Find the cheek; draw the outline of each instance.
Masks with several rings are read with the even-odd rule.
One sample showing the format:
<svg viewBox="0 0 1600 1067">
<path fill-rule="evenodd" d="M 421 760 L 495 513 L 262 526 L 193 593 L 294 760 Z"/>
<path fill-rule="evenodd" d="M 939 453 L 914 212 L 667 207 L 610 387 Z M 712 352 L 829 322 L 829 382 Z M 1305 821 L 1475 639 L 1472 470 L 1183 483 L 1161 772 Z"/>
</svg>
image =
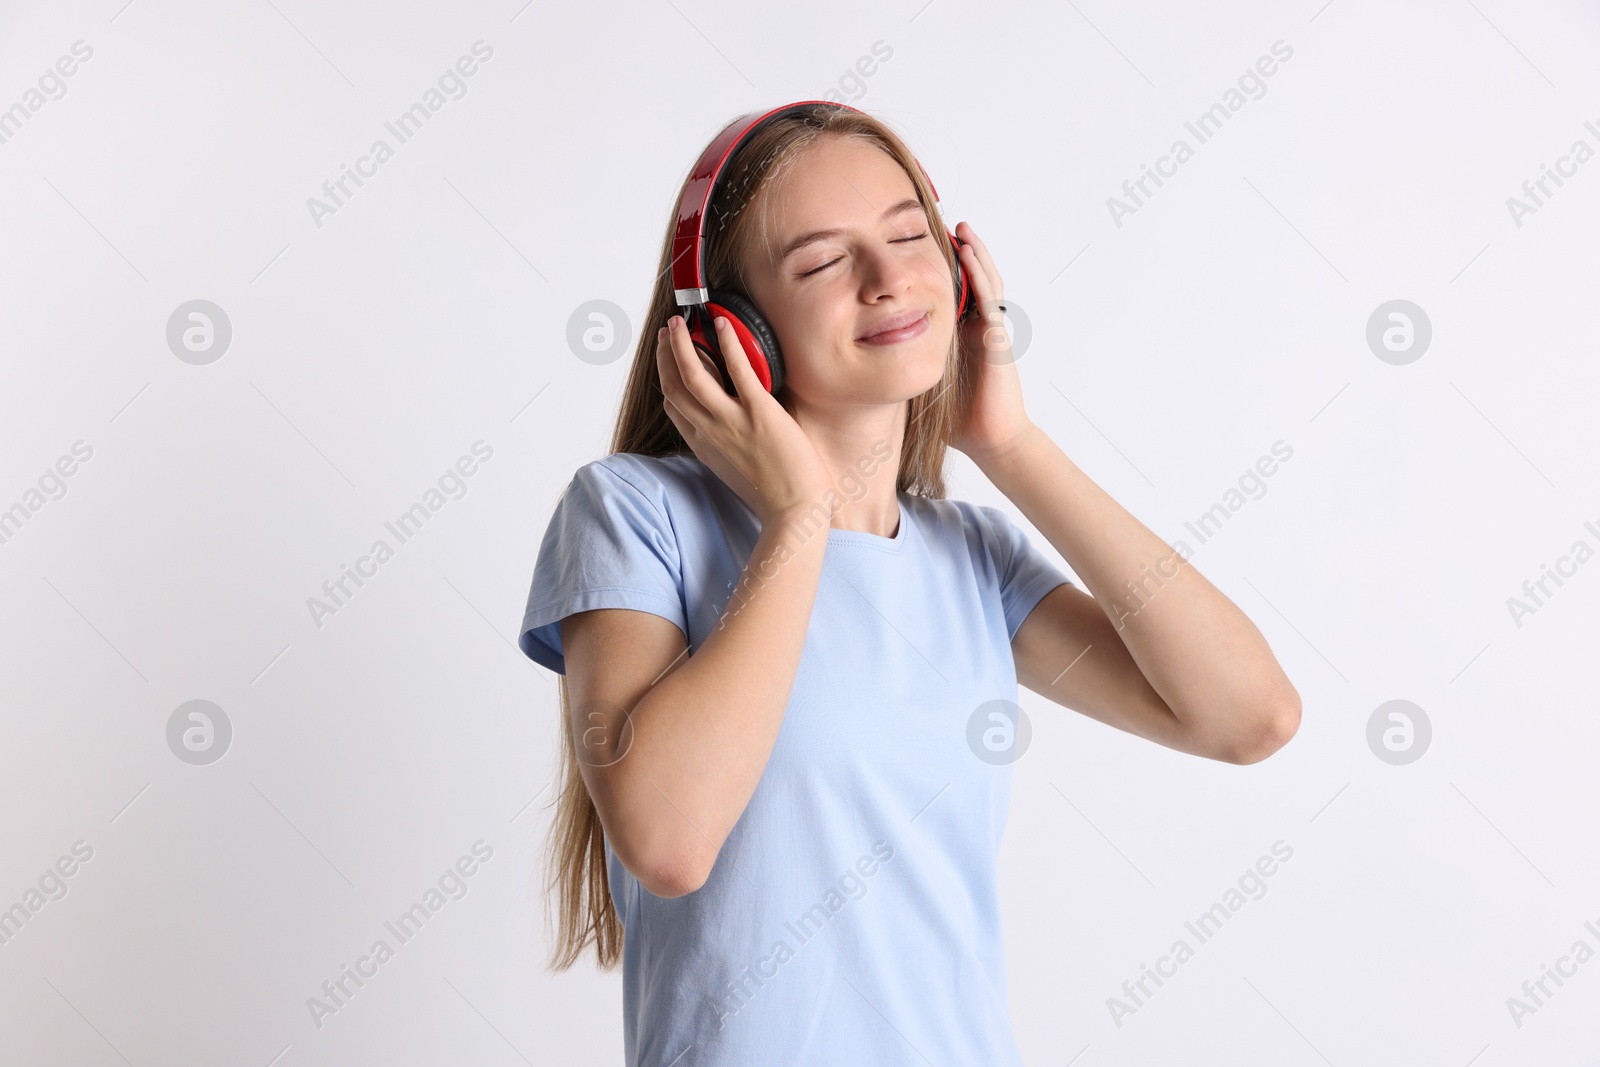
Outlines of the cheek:
<svg viewBox="0 0 1600 1067">
<path fill-rule="evenodd" d="M 853 321 L 852 294 L 843 286 L 815 285 L 793 294 L 774 309 L 768 319 L 779 332 L 780 345 L 791 339 L 794 345 L 810 347 L 818 343 L 830 344 L 841 330 L 847 332 Z"/>
<path fill-rule="evenodd" d="M 950 270 L 942 258 L 938 258 L 930 266 L 927 279 L 929 284 L 934 287 L 953 304 L 955 298 L 953 276 Z"/>
</svg>

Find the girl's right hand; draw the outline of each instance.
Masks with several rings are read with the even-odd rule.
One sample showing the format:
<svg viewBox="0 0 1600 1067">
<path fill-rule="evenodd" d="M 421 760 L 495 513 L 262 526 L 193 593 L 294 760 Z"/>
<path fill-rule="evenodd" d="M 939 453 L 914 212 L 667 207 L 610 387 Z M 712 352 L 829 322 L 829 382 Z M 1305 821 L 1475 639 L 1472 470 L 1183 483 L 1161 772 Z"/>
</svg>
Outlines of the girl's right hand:
<svg viewBox="0 0 1600 1067">
<path fill-rule="evenodd" d="M 691 341 L 684 318 L 675 314 L 658 334 L 657 362 L 666 413 L 694 454 L 751 507 L 764 526 L 782 514 L 826 504 L 826 493 L 833 488 L 832 478 L 809 437 L 787 410 L 763 387 L 731 326 L 719 315 L 715 327 L 721 352 L 727 357 L 728 370 L 738 395 L 730 397 Z"/>
</svg>

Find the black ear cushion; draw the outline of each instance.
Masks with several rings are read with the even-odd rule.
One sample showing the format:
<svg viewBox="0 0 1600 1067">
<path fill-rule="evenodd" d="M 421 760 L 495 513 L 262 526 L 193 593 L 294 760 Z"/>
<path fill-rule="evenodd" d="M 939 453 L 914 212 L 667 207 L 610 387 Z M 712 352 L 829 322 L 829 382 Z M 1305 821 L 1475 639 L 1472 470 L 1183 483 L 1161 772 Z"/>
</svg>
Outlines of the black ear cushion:
<svg viewBox="0 0 1600 1067">
<path fill-rule="evenodd" d="M 753 358 L 765 360 L 771 381 L 770 393 L 776 394 L 782 386 L 784 377 L 782 356 L 775 333 L 753 303 L 735 291 L 714 288 L 708 295 L 710 302 L 719 305 L 740 320 L 755 339 L 762 351 L 748 354 Z"/>
</svg>

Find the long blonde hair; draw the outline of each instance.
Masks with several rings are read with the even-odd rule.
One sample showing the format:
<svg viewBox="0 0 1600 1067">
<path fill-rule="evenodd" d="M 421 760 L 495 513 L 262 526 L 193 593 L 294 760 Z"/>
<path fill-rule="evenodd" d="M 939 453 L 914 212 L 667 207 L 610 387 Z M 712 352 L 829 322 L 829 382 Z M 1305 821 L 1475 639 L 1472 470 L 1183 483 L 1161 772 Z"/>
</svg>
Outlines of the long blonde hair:
<svg viewBox="0 0 1600 1067">
<path fill-rule="evenodd" d="M 809 145 L 823 135 L 855 136 L 886 151 L 909 176 L 954 279 L 957 264 L 930 184 L 909 149 L 885 123 L 863 112 L 814 103 L 775 118 L 750 137 L 733 157 L 708 210 L 705 245 L 706 276 L 709 287 L 748 292 L 742 268 L 756 241 L 771 241 L 767 227 L 754 221 L 766 211 L 744 211 L 758 196 Z M 546 908 L 556 897 L 556 937 L 548 970 L 564 971 L 593 943 L 599 969 L 613 970 L 621 960 L 623 930 L 611 899 L 601 823 L 576 761 L 567 678 L 558 676 L 562 731 L 554 815 L 546 850 Z M 665 412 L 655 355 L 655 333 L 677 312 L 670 270 L 677 197 L 662 245 L 659 267 L 619 410 L 609 451 L 656 456 L 691 451 Z M 910 401 L 895 489 L 939 500 L 945 497 L 943 466 L 958 415 L 972 387 L 959 330 L 954 328 L 941 382 Z M 789 407 L 787 385 L 775 397 Z"/>
</svg>

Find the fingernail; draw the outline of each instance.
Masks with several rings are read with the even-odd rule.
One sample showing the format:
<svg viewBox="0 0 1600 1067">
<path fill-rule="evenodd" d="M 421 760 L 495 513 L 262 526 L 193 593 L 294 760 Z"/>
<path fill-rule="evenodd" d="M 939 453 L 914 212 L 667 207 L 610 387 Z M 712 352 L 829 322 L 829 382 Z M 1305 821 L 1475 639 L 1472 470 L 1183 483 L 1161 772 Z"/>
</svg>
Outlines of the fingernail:
<svg viewBox="0 0 1600 1067">
<path fill-rule="evenodd" d="M 715 320 L 715 325 L 719 328 L 728 328 L 728 320 L 722 316 L 717 316 Z"/>
</svg>

